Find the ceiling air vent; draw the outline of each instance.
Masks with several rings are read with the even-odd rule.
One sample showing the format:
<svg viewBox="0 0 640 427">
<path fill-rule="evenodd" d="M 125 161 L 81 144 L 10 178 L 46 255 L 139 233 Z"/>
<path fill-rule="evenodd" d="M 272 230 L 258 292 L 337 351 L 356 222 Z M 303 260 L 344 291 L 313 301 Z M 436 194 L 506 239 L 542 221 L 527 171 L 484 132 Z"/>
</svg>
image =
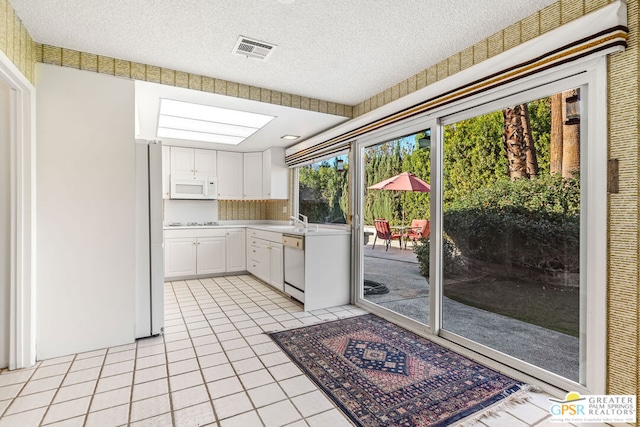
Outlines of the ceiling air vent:
<svg viewBox="0 0 640 427">
<path fill-rule="evenodd" d="M 251 39 L 240 35 L 232 53 L 254 59 L 266 60 L 269 55 L 277 45 Z"/>
</svg>

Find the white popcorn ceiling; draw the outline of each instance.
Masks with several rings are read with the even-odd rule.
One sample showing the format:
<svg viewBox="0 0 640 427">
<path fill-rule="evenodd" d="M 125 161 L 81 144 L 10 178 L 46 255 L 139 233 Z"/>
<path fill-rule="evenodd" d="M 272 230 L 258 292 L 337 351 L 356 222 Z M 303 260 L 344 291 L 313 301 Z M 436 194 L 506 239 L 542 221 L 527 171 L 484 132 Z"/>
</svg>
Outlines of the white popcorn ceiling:
<svg viewBox="0 0 640 427">
<path fill-rule="evenodd" d="M 350 105 L 354 105 L 476 43 L 543 8 L 557 0 L 219 0 L 9 0 L 35 42 L 203 75 L 293 94 Z M 231 53 L 239 35 L 275 44 L 276 48 L 267 61 L 248 59 Z"/>
</svg>

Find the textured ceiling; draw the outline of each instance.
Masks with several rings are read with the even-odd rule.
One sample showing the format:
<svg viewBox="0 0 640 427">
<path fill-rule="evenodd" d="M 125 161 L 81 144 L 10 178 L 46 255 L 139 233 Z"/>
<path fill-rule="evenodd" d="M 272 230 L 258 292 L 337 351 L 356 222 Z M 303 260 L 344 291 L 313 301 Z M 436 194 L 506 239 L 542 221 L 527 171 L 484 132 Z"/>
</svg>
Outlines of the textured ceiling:
<svg viewBox="0 0 640 427">
<path fill-rule="evenodd" d="M 214 77 L 236 82 L 349 105 L 354 105 L 543 8 L 556 0 L 254 0 L 9 0 L 36 42 Z M 230 54 L 239 35 L 277 44 L 277 48 L 266 62 Z"/>
</svg>

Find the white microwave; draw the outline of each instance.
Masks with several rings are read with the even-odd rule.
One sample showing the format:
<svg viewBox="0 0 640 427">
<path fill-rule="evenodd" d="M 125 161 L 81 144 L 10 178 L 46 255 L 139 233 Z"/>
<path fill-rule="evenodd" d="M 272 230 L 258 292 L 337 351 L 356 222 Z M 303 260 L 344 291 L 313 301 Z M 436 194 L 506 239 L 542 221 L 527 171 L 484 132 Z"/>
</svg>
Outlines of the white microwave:
<svg viewBox="0 0 640 427">
<path fill-rule="evenodd" d="M 182 176 L 171 175 L 170 180 L 171 185 L 170 194 L 171 199 L 189 199 L 204 200 L 217 199 L 217 177 L 194 176 L 190 175 Z"/>
</svg>

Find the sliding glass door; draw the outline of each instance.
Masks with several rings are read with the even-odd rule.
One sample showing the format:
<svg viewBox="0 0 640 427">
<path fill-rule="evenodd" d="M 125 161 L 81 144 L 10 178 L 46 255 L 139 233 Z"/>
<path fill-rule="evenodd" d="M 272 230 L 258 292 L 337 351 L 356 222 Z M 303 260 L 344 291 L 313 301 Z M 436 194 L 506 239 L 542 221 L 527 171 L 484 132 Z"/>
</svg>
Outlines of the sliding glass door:
<svg viewBox="0 0 640 427">
<path fill-rule="evenodd" d="M 430 184 L 431 128 L 424 128 L 419 131 L 384 139 L 361 148 L 362 184 L 362 208 L 363 238 L 361 247 L 363 275 L 362 280 L 362 299 L 377 309 L 388 311 L 401 318 L 425 326 L 429 324 L 430 309 L 429 260 L 429 242 L 431 225 Z"/>
<path fill-rule="evenodd" d="M 581 276 L 582 193 L 581 188 L 581 124 L 588 118 L 579 111 L 581 88 L 572 88 L 558 93 L 483 113 L 461 120 L 445 121 L 443 143 L 442 302 L 442 329 L 464 339 L 457 342 L 472 342 L 475 349 L 485 348 L 520 360 L 573 381 L 579 382 L 585 335 L 583 320 L 585 314 L 586 292 Z"/>
<path fill-rule="evenodd" d="M 354 176 L 355 270 L 357 303 L 367 309 L 497 368 L 511 369 L 513 376 L 520 372 L 567 390 L 603 392 L 605 386 L 606 302 L 606 171 L 606 116 L 599 113 L 606 109 L 603 81 L 604 65 L 598 64 L 597 72 L 574 75 L 535 85 L 526 91 L 508 90 L 408 120 L 354 142 Z M 428 185 L 428 190 L 392 184 L 402 173 L 410 173 Z"/>
</svg>

